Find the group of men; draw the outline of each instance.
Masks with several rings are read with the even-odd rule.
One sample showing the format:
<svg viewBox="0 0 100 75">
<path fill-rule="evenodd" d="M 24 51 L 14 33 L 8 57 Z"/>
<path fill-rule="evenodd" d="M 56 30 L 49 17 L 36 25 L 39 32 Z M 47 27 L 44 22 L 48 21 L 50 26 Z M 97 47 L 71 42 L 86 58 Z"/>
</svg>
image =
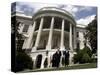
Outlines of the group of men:
<svg viewBox="0 0 100 75">
<path fill-rule="evenodd" d="M 69 51 L 65 51 L 67 50 L 61 52 L 59 49 L 53 54 L 52 61 L 51 60 L 52 64 L 52 67 L 57 67 L 57 69 L 60 65 L 60 63 L 65 66 L 67 65 L 68 67 L 69 63 Z"/>
</svg>

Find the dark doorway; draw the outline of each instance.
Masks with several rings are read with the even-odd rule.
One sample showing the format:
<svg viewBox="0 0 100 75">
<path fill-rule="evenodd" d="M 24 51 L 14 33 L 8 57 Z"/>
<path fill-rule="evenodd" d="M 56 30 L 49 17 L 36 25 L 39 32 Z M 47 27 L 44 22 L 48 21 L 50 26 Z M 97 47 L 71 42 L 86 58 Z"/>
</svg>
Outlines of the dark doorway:
<svg viewBox="0 0 100 75">
<path fill-rule="evenodd" d="M 38 55 L 36 59 L 36 68 L 40 68 L 41 66 L 42 59 L 42 55 Z"/>
</svg>

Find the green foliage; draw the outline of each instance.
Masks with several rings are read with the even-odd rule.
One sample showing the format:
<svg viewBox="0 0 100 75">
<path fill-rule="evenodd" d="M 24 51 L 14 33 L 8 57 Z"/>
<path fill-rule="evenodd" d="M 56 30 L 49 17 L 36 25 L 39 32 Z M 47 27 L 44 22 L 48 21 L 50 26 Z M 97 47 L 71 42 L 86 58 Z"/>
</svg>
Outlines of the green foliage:
<svg viewBox="0 0 100 75">
<path fill-rule="evenodd" d="M 89 55 L 91 57 L 92 56 L 92 52 L 89 47 L 87 47 L 87 46 L 83 48 L 83 51 Z"/>
<path fill-rule="evenodd" d="M 97 58 L 91 58 L 91 61 L 89 62 L 96 63 L 97 63 Z"/>
<path fill-rule="evenodd" d="M 75 54 L 73 60 L 74 58 L 74 63 L 78 63 L 79 62 L 79 58 L 78 55 L 80 54 Z"/>
<path fill-rule="evenodd" d="M 91 50 L 86 46 L 87 47 L 85 47 L 81 50 L 78 51 L 76 55 L 74 55 L 74 63 L 86 63 L 90 62 L 92 54 Z"/>
<path fill-rule="evenodd" d="M 16 20 L 16 24 L 15 22 L 16 26 L 15 24 L 16 28 L 15 26 L 16 29 L 15 30 L 16 34 L 15 32 L 16 36 L 16 40 L 17 38 L 16 43 L 16 48 L 17 46 L 16 50 L 17 48 L 16 53 L 15 66 L 16 72 L 21 71 L 25 69 L 32 69 L 33 67 L 33 63 L 32 58 L 28 55 L 26 54 L 24 50 L 22 50 L 23 40 L 22 41 L 22 36 L 23 35 L 19 34 L 18 29 L 19 31 L 19 24 L 21 23 Z M 12 24 L 14 24 L 13 21 Z"/>
<path fill-rule="evenodd" d="M 81 63 L 89 63 L 91 59 L 89 55 L 87 54 L 89 53 L 84 53 L 86 54 L 83 54 L 81 61 Z"/>
<path fill-rule="evenodd" d="M 76 62 L 81 63 L 82 59 L 81 59 L 84 53 L 84 52 L 85 51 L 82 50 L 78 51 L 76 55 L 74 57 L 74 63 L 78 63 Z"/>
<path fill-rule="evenodd" d="M 94 53 L 97 53 L 97 17 L 95 17 L 95 18 L 91 23 L 90 22 L 86 28 L 87 30 L 87 34 L 86 32 L 85 38 L 88 39 L 89 42 L 92 49 L 93 54 Z"/>
<path fill-rule="evenodd" d="M 77 52 L 81 49 L 77 48 L 76 47 L 75 52 Z"/>
<path fill-rule="evenodd" d="M 32 69 L 33 67 L 33 63 L 32 58 L 28 56 L 25 52 L 17 52 L 16 59 L 16 71 L 20 71 L 26 69 Z"/>
</svg>

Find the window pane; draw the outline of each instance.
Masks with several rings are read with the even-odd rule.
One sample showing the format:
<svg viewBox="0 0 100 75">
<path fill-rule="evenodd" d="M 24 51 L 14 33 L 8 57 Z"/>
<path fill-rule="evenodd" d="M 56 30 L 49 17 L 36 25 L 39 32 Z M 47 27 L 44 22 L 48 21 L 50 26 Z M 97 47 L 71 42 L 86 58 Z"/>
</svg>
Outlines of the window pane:
<svg viewBox="0 0 100 75">
<path fill-rule="evenodd" d="M 23 32 L 27 32 L 29 27 L 29 25 L 24 25 Z"/>
</svg>

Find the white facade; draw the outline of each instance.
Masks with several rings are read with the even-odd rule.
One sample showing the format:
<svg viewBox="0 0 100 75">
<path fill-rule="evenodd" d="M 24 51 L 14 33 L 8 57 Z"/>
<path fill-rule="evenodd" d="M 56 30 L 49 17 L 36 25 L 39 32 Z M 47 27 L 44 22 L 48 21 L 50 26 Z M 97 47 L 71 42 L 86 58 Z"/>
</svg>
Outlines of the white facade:
<svg viewBox="0 0 100 75">
<path fill-rule="evenodd" d="M 83 49 L 84 47 L 85 41 L 86 41 L 84 36 L 86 32 L 85 27 L 84 25 L 79 25 L 78 23 L 76 31 L 78 33 L 76 34 L 80 36 L 77 37 L 77 43 L 79 43 L 79 49 Z M 80 26 L 81 26 L 81 27 L 80 28 Z M 83 27 L 82 28 L 82 26 L 83 26 Z"/>
<path fill-rule="evenodd" d="M 79 47 L 80 49 L 84 48 L 84 40 L 85 42 L 84 34 L 86 30 L 85 29 L 85 28 L 77 26 L 75 21 L 72 15 L 66 11 L 61 9 L 49 7 L 45 7 L 47 8 L 43 8 L 38 11 L 34 16 L 33 14 L 33 17 L 22 15 L 16 14 L 17 20 L 21 22 L 20 26 L 20 30 L 19 32 L 23 34 L 24 38 L 23 50 L 24 49 L 26 49 L 28 53 L 32 58 L 34 62 L 34 65 L 36 65 L 38 56 L 40 59 L 41 57 L 41 61 L 40 68 L 44 68 L 43 64 L 44 64 L 45 59 L 48 58 L 48 67 L 51 67 L 51 62 L 50 64 L 53 54 L 57 51 L 57 47 L 58 49 L 59 47 L 61 52 L 66 50 L 69 51 L 70 56 L 69 60 L 69 64 L 72 65 L 73 63 L 73 59 L 72 59 L 74 55 L 75 51 L 74 51 L 77 47 L 77 43 L 79 43 Z M 30 25 L 26 27 L 26 31 L 24 31 L 26 25 Z M 78 33 L 78 37 L 76 36 Z"/>
</svg>

